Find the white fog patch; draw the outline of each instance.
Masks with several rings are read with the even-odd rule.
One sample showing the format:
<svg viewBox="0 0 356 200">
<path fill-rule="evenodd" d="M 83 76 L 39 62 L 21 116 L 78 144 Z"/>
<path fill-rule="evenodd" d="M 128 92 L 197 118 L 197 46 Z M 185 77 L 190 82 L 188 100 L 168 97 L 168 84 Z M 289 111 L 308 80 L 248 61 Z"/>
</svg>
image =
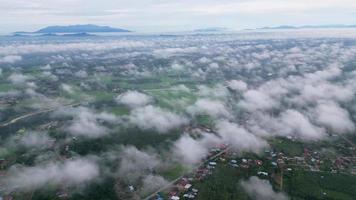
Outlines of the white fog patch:
<svg viewBox="0 0 356 200">
<path fill-rule="evenodd" d="M 118 155 L 120 159 L 120 165 L 118 171 L 118 175 L 125 178 L 129 181 L 134 181 L 141 177 L 143 173 L 144 174 L 149 173 L 160 164 L 160 161 L 155 154 L 150 154 L 146 152 L 138 150 L 136 147 L 132 146 L 122 146 L 119 155 Z"/>
<path fill-rule="evenodd" d="M 0 55 L 4 55 L 6 56 L 16 54 L 21 55 L 33 53 L 52 53 L 70 51 L 97 51 L 95 52 L 101 51 L 105 51 L 117 49 L 141 47 L 152 46 L 152 43 L 148 41 L 144 41 L 122 40 L 115 40 L 117 41 L 101 42 L 79 42 L 65 43 L 57 44 L 53 43 L 43 44 L 25 44 L 9 45 L 0 47 Z"/>
<path fill-rule="evenodd" d="M 0 63 L 14 63 L 18 61 L 21 61 L 22 59 L 22 57 L 18 55 L 6 55 L 8 56 L 0 57 Z"/>
<path fill-rule="evenodd" d="M 141 192 L 142 194 L 146 194 L 150 192 L 152 192 L 160 188 L 169 184 L 169 182 L 161 176 L 157 175 L 147 175 L 142 181 L 143 186 L 142 184 Z"/>
<path fill-rule="evenodd" d="M 316 85 L 304 85 L 303 89 L 301 91 L 301 95 L 299 99 L 297 96 L 297 101 L 299 101 L 298 103 L 303 105 L 304 104 L 310 102 L 316 102 L 322 99 L 327 100 L 332 100 L 341 102 L 345 102 L 349 101 L 353 98 L 354 92 L 348 88 L 346 88 L 342 86 L 335 85 L 328 83 L 319 83 Z"/>
<path fill-rule="evenodd" d="M 57 76 L 53 74 L 49 71 L 43 71 L 42 73 L 42 77 L 43 76 L 53 81 L 58 81 L 59 80 Z"/>
<path fill-rule="evenodd" d="M 298 111 L 294 110 L 286 110 L 286 111 L 282 113 L 279 119 L 276 123 L 276 130 L 274 131 L 277 131 L 283 135 L 290 135 L 294 136 L 303 140 L 315 140 L 323 138 L 325 135 L 325 130 L 311 123 L 309 119 L 304 115 Z"/>
<path fill-rule="evenodd" d="M 262 149 L 263 149 L 269 146 L 268 145 L 266 141 L 259 137 L 249 132 L 245 129 L 241 127 L 234 123 L 226 121 L 219 121 L 216 125 L 217 132 L 225 143 L 230 144 L 232 148 L 241 151 L 247 151 L 251 152 L 260 153 Z"/>
<path fill-rule="evenodd" d="M 54 162 L 42 165 L 31 167 L 18 167 L 14 166 L 9 170 L 5 180 L 6 189 L 11 190 L 15 188 L 23 190 L 28 190 L 36 188 L 41 188 L 47 185 L 59 185 L 76 186 L 82 184 L 88 183 L 99 176 L 99 168 L 97 164 L 93 161 L 89 159 L 83 158 L 78 158 L 71 160 L 66 160 L 64 163 Z"/>
<path fill-rule="evenodd" d="M 176 55 L 181 55 L 193 53 L 197 52 L 199 49 L 196 47 L 188 47 L 184 48 L 171 48 L 157 49 L 153 50 L 153 55 L 157 56 L 158 57 L 170 57 Z"/>
<path fill-rule="evenodd" d="M 182 84 L 178 85 L 171 87 L 171 90 L 174 92 L 181 92 L 190 93 L 191 91 L 188 87 Z"/>
<path fill-rule="evenodd" d="M 353 122 L 351 120 L 348 111 L 342 108 L 337 104 L 333 102 L 324 102 L 326 103 L 321 103 L 315 108 L 316 121 L 322 125 L 331 129 L 336 133 L 342 133 L 351 132 L 355 130 L 355 126 Z"/>
<path fill-rule="evenodd" d="M 195 115 L 205 114 L 215 118 L 231 118 L 232 116 L 227 109 L 223 102 L 217 100 L 203 99 L 199 99 L 191 106 L 187 108 L 187 110 L 190 114 Z"/>
<path fill-rule="evenodd" d="M 255 200 L 289 200 L 288 196 L 283 193 L 277 192 L 274 191 L 271 184 L 270 184 L 268 180 L 264 180 L 260 179 L 257 177 L 253 176 L 248 179 L 249 180 L 244 181 L 240 181 L 240 184 L 242 187 L 250 197 L 251 198 Z"/>
<path fill-rule="evenodd" d="M 131 108 L 135 108 L 144 106 L 152 102 L 153 102 L 153 98 L 143 93 L 137 92 L 139 91 L 128 91 L 124 93 L 119 95 L 120 96 L 116 97 L 116 101 L 121 104 L 123 104 Z"/>
<path fill-rule="evenodd" d="M 19 143 L 27 147 L 35 147 L 40 148 L 47 147 L 52 144 L 53 144 L 54 140 L 47 135 L 46 133 L 42 132 L 27 132 L 26 134 L 22 135 L 19 139 Z"/>
<path fill-rule="evenodd" d="M 185 164 L 189 165 L 193 165 L 201 161 L 201 159 L 202 159 L 208 155 L 209 151 L 209 147 L 204 138 L 200 139 L 195 139 L 190 136 L 186 134 L 179 138 L 174 144 L 174 148 L 173 151 L 174 155 L 176 155 L 178 159 L 184 162 Z M 212 138 L 213 143 L 214 143 L 220 139 L 213 137 Z M 210 140 L 210 136 L 209 139 L 207 140 Z"/>
<path fill-rule="evenodd" d="M 198 95 L 202 97 L 205 97 L 217 99 L 226 99 L 229 94 L 229 93 L 225 86 L 221 85 L 222 84 L 218 84 L 213 87 L 209 87 L 204 85 L 200 85 L 196 88 L 198 88 Z"/>
<path fill-rule="evenodd" d="M 246 83 L 240 80 L 230 80 L 232 81 L 228 81 L 227 84 L 229 88 L 236 91 L 243 92 L 247 90 L 247 88 L 248 88 Z"/>
<path fill-rule="evenodd" d="M 87 72 L 84 70 L 80 70 L 76 72 L 75 71 L 74 75 L 79 78 L 87 78 L 88 76 Z"/>
<path fill-rule="evenodd" d="M 25 84 L 26 82 L 27 81 L 31 79 L 32 78 L 26 75 L 24 75 L 20 73 L 13 73 L 15 74 L 11 74 L 8 78 L 8 81 L 9 79 L 12 83 L 16 85 L 20 85 L 20 86 Z"/>
<path fill-rule="evenodd" d="M 256 90 L 247 90 L 243 95 L 244 99 L 240 102 L 237 104 L 241 107 L 245 109 L 250 111 L 261 110 L 269 110 L 278 106 L 278 102 L 270 97 L 270 96 L 260 91 Z"/>
<path fill-rule="evenodd" d="M 73 116 L 74 118 L 70 125 L 64 129 L 66 130 L 70 133 L 77 136 L 82 136 L 92 138 L 96 138 L 104 136 L 110 133 L 110 131 L 100 122 L 104 121 L 110 123 L 116 123 L 118 120 L 115 115 L 104 112 L 100 113 L 96 113 L 84 107 L 79 107 L 79 108 L 67 110 L 60 112 L 55 113 L 58 115 L 66 115 Z"/>
<path fill-rule="evenodd" d="M 66 92 L 71 94 L 75 92 L 74 91 L 72 87 L 73 86 L 71 86 L 67 84 L 63 84 L 65 83 L 61 84 L 61 86 L 62 90 Z"/>
<path fill-rule="evenodd" d="M 183 65 L 176 63 L 175 63 L 171 65 L 172 70 L 179 72 L 181 72 L 185 70 L 185 67 Z"/>
<path fill-rule="evenodd" d="M 153 105 L 149 105 L 144 107 L 133 109 L 129 117 L 129 119 L 130 123 L 135 125 L 141 129 L 146 130 L 152 129 L 156 130 L 160 133 L 165 133 L 171 130 L 179 127 L 188 123 L 188 120 L 184 117 L 174 113 L 161 109 L 162 108 L 151 106 Z"/>
</svg>

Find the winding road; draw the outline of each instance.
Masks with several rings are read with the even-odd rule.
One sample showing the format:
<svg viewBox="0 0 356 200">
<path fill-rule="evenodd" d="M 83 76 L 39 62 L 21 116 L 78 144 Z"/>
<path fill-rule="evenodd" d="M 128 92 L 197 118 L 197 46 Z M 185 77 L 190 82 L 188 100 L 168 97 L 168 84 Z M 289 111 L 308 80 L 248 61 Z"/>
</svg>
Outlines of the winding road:
<svg viewBox="0 0 356 200">
<path fill-rule="evenodd" d="M 56 107 L 46 109 L 33 112 L 25 114 L 10 120 L 1 124 L 0 123 L 0 127 L 5 127 L 15 123 L 21 120 L 37 115 L 45 113 L 51 112 L 60 108 L 70 107 L 72 106 L 76 106 L 81 104 L 83 103 L 70 103 L 72 104 L 68 104 Z"/>
</svg>

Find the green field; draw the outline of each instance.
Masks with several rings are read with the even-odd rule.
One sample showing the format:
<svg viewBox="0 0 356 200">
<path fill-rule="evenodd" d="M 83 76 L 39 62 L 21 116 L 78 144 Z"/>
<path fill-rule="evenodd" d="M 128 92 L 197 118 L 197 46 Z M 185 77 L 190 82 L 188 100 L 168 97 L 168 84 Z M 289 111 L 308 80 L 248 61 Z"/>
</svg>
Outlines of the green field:
<svg viewBox="0 0 356 200">
<path fill-rule="evenodd" d="M 348 174 L 337 174 L 317 172 L 313 172 L 299 171 L 297 170 L 284 175 L 284 189 L 289 195 L 293 197 L 292 199 L 324 199 L 337 200 L 341 199 L 346 200 L 351 200 L 355 199 L 356 195 L 356 176 Z"/>
</svg>

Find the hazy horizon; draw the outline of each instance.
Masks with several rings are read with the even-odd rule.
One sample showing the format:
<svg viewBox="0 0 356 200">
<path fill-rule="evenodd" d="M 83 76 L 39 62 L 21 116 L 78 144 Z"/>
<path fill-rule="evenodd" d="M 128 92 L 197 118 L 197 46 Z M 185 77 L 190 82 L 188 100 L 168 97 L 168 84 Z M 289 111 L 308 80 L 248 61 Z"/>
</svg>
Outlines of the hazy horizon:
<svg viewBox="0 0 356 200">
<path fill-rule="evenodd" d="M 105 0 L 100 2 L 94 1 L 72 0 L 74 1 L 61 1 L 51 0 L 46 2 L 39 0 L 30 1 L 20 0 L 8 1 L 0 0 L 1 33 L 9 33 L 17 31 L 32 31 L 46 26 L 55 25 L 88 24 L 108 25 L 109 26 L 133 30 L 140 32 L 158 32 L 181 31 L 191 30 L 210 27 L 223 27 L 234 30 L 249 29 L 268 26 L 290 25 L 294 26 L 309 25 L 344 24 L 353 24 L 356 18 L 356 2 L 351 0 L 329 0 L 325 1 L 319 0 L 308 2 L 306 0 L 298 1 L 288 1 L 274 0 L 270 1 L 256 0 L 248 1 L 244 0 L 232 1 L 201 0 L 193 1 L 185 0 L 178 2 L 158 0 L 136 1 L 138 0 L 116 2 L 112 0 Z"/>
</svg>

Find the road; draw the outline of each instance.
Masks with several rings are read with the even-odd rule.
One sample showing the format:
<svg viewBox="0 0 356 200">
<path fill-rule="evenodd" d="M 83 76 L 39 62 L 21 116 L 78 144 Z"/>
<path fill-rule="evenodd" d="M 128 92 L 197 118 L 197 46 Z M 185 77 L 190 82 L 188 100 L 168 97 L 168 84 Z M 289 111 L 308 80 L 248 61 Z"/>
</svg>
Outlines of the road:
<svg viewBox="0 0 356 200">
<path fill-rule="evenodd" d="M 158 193 L 163 191 L 171 187 L 179 180 L 185 176 L 192 171 L 199 168 L 208 162 L 209 162 L 220 156 L 225 153 L 231 149 L 230 147 L 229 147 L 224 150 L 207 159 L 202 161 L 189 172 L 182 175 L 172 181 L 166 185 L 157 190 L 149 195 L 145 198 L 144 199 L 144 200 L 148 200 L 152 198 Z"/>
<path fill-rule="evenodd" d="M 0 123 L 0 127 L 5 127 L 15 123 L 23 119 L 31 117 L 37 115 L 45 113 L 51 112 L 60 108 L 70 107 L 73 106 L 79 105 L 82 103 L 73 103 L 69 104 L 56 107 L 46 109 L 33 112 L 25 114 L 10 120 L 1 124 Z"/>
</svg>

